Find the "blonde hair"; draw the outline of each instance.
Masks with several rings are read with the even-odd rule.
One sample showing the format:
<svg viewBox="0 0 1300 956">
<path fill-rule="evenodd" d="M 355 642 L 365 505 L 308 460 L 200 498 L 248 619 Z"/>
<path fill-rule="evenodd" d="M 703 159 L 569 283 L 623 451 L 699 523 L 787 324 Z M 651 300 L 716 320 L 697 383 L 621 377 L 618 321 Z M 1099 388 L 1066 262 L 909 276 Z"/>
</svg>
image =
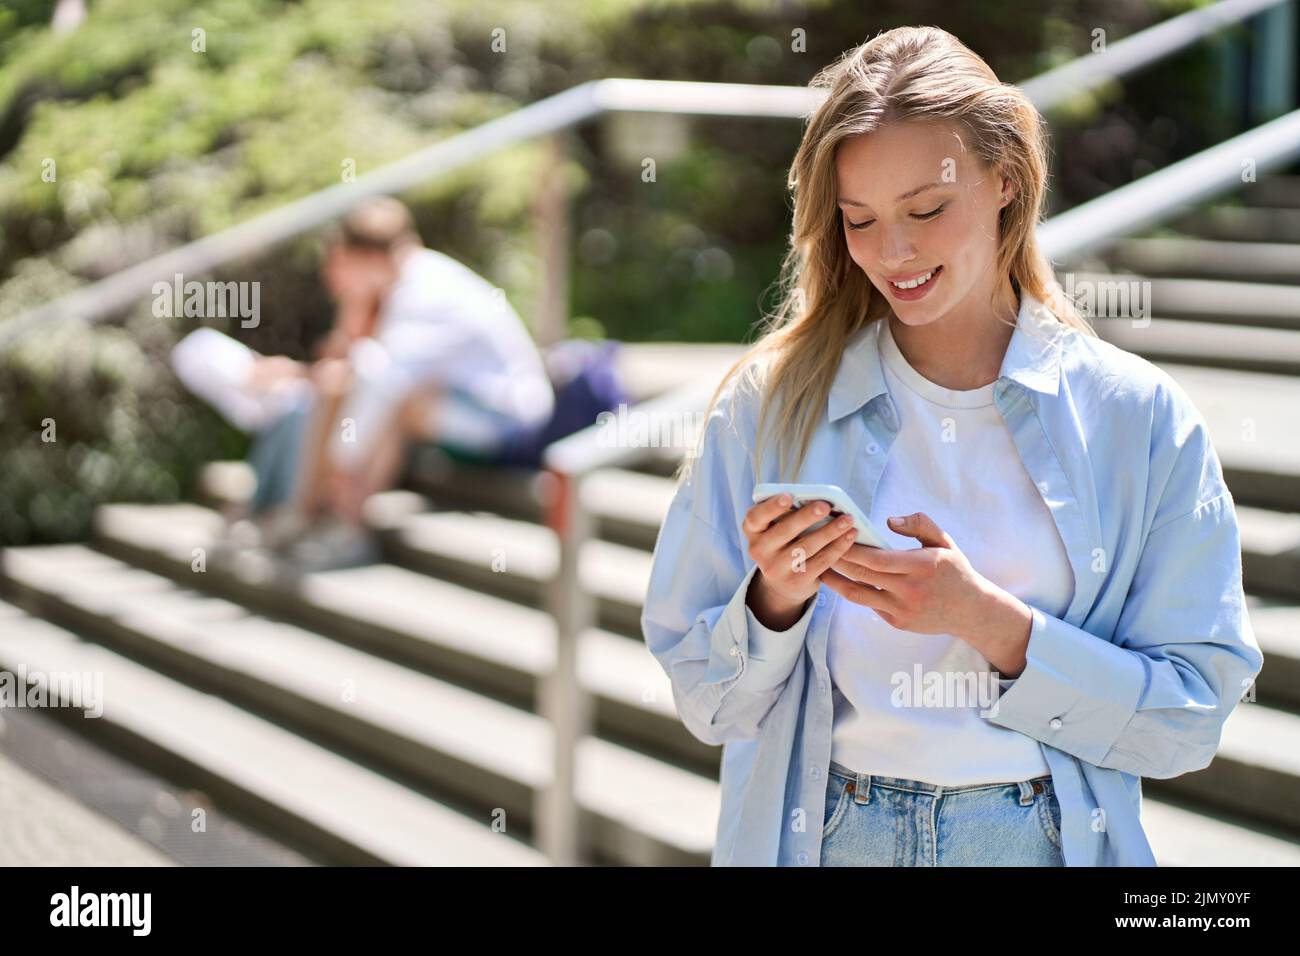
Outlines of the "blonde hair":
<svg viewBox="0 0 1300 956">
<path fill-rule="evenodd" d="M 813 78 L 810 87 L 828 91 L 825 100 L 809 119 L 786 182 L 794 196 L 792 236 L 778 282 L 783 297 L 775 313 L 765 316 L 766 331 L 729 369 L 711 396 L 705 418 L 707 422 L 727 384 L 736 376 L 762 393 L 753 469 L 758 473 L 764 428 L 774 398 L 785 397 L 777 426 L 782 476 L 787 474 L 787 454 L 797 444 L 794 472 L 805 458 L 822 414 L 846 343 L 863 327 L 890 316 L 893 309 L 849 256 L 837 205 L 835 153 L 842 140 L 897 122 L 939 120 L 958 124 L 981 162 L 1001 169 L 1017 186 L 1011 201 L 1001 209 L 997 272 L 1009 276 L 1018 292 L 1036 297 L 1058 321 L 1090 336 L 1096 334 L 1063 292 L 1046 257 L 1037 244 L 1035 229 L 1042 212 L 1048 166 L 1046 124 L 1022 89 L 1000 82 L 986 62 L 949 33 L 933 26 L 892 28 L 843 55 Z M 676 472 L 678 482 L 689 473 L 692 456 L 685 457 Z"/>
</svg>

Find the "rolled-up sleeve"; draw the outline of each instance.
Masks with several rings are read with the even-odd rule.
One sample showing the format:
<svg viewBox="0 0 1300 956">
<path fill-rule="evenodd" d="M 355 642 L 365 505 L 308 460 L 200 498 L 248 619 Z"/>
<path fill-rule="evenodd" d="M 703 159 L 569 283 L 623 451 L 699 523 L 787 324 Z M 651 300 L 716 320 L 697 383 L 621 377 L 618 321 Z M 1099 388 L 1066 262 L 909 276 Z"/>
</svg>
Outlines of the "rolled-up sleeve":
<svg viewBox="0 0 1300 956">
<path fill-rule="evenodd" d="M 721 514 L 734 514 L 741 491 L 752 492 L 752 470 L 728 429 L 710 425 L 701 459 L 678 487 L 657 541 L 640 624 L 648 647 L 670 678 L 678 715 L 690 732 L 704 743 L 719 745 L 731 740 L 758 738 L 763 720 L 781 695 L 801 653 L 817 601 L 810 599 L 798 621 L 785 631 L 772 630 L 760 623 L 746 604 L 749 586 L 758 570 L 739 538 L 739 520 L 726 522 L 737 529 L 730 534 L 701 517 L 698 494 L 708 496 Z"/>
<path fill-rule="evenodd" d="M 1223 724 L 1250 687 L 1264 662 L 1248 616 L 1243 589 L 1240 538 L 1233 500 L 1222 480 L 1221 467 L 1200 422 L 1185 440 L 1149 530 L 1110 641 L 1034 607 L 1024 670 L 1014 679 L 1001 681 L 1003 692 L 985 719 L 1025 734 L 1097 766 L 1155 778 L 1170 778 L 1208 766 L 1219 746 Z M 1199 498 L 1201 503 L 1182 513 L 1175 509 Z"/>
</svg>

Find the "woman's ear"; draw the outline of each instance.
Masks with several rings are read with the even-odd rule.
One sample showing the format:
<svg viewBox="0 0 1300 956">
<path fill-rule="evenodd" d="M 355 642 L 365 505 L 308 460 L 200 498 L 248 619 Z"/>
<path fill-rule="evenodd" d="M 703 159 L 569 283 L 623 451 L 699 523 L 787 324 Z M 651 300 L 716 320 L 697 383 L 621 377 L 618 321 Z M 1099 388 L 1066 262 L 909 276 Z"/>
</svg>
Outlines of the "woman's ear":
<svg viewBox="0 0 1300 956">
<path fill-rule="evenodd" d="M 1001 203 L 1001 207 L 1005 207 L 1015 198 L 1016 192 L 1016 184 L 1009 177 L 1003 176 L 1002 179 L 1003 186 Z"/>
</svg>

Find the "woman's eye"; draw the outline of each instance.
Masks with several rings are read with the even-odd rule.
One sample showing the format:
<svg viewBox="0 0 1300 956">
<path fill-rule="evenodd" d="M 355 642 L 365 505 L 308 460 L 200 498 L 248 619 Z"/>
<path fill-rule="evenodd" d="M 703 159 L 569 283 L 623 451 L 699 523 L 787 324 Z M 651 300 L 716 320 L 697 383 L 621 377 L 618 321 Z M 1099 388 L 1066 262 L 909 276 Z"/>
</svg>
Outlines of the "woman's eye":
<svg viewBox="0 0 1300 956">
<path fill-rule="evenodd" d="M 936 217 L 946 208 L 946 204 L 943 204 L 930 212 L 918 214 L 912 214 L 913 218 L 918 220 L 927 221 Z M 856 223 L 846 220 L 848 228 L 855 230 L 861 230 L 872 224 L 875 220 L 868 220 L 860 223 Z"/>
</svg>

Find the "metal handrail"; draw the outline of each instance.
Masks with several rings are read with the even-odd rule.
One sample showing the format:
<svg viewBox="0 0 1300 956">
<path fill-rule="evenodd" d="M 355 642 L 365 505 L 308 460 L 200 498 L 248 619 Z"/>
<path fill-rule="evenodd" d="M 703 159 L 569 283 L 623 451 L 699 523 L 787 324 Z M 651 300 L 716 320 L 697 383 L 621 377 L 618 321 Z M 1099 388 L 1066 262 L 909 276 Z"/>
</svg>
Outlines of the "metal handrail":
<svg viewBox="0 0 1300 956">
<path fill-rule="evenodd" d="M 1050 259 L 1075 257 L 1123 236 L 1162 222 L 1190 205 L 1223 194 L 1243 185 L 1243 161 L 1252 162 L 1251 170 L 1255 175 L 1285 166 L 1300 157 L 1300 110 L 1296 110 L 1123 186 L 1079 206 L 1056 215 L 1038 227 L 1039 242 Z"/>
<path fill-rule="evenodd" d="M 1080 92 L 1094 89 L 1113 79 L 1117 79 L 1178 53 L 1211 34 L 1272 8 L 1280 6 L 1291 0 L 1224 0 L 1218 3 L 1181 14 L 1118 41 L 1091 55 L 1080 57 L 1040 75 L 1019 85 L 1036 104 L 1061 102 Z"/>
<path fill-rule="evenodd" d="M 563 131 L 608 112 L 637 112 L 748 117 L 805 118 L 825 94 L 805 87 L 608 79 L 586 83 L 451 137 L 346 184 L 338 184 L 224 230 L 174 249 L 39 306 L 0 326 L 0 347 L 45 323 L 70 315 L 95 322 L 124 308 L 162 279 L 171 280 L 176 273 L 202 274 L 225 263 L 251 255 L 335 219 L 368 198 L 395 194 L 466 166 L 499 149 Z M 578 678 L 579 641 L 595 624 L 595 601 L 580 580 L 580 554 L 594 531 L 594 517 L 582 504 L 582 486 L 592 471 L 638 458 L 646 450 L 602 442 L 602 424 L 596 424 L 549 446 L 544 453 L 546 520 L 557 536 L 560 562 L 546 594 L 555 627 L 556 662 L 542 684 L 539 709 L 553 729 L 554 774 L 538 805 L 538 843 L 554 864 L 573 865 L 583 857 L 576 780 L 576 744 L 590 736 L 591 699 Z M 1224 0 L 1214 6 L 1184 14 L 1020 84 L 1036 107 L 1044 111 L 1080 92 L 1145 67 L 1226 26 L 1292 0 Z M 1159 181 L 1156 174 L 1126 188 L 1131 206 L 1099 199 L 1041 226 L 1047 255 L 1065 255 L 1137 227 L 1172 208 L 1167 188 L 1190 188 L 1188 160 L 1164 172 L 1175 174 Z M 703 407 L 708 393 L 699 382 L 636 406 L 639 414 L 674 416 Z M 1247 135 L 1246 141 L 1275 165 L 1284 161 L 1285 147 L 1276 140 L 1294 129 L 1293 115 Z M 1218 158 L 1230 155 L 1233 141 L 1222 145 Z M 1226 189 L 1218 170 L 1208 180 Z"/>
</svg>

